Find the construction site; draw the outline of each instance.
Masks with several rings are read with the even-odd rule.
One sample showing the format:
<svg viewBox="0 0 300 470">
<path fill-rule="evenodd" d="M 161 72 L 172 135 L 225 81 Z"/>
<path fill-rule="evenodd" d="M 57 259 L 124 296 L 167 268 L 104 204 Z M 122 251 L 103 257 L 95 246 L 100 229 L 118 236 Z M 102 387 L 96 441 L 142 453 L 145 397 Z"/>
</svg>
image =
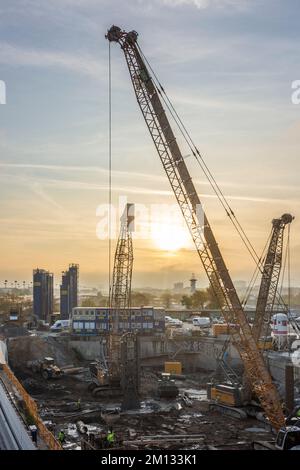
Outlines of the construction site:
<svg viewBox="0 0 300 470">
<path fill-rule="evenodd" d="M 80 306 L 78 300 L 78 265 L 72 264 L 62 276 L 60 314 L 48 322 L 37 321 L 39 308 L 53 310 L 49 302 L 45 303 L 41 286 L 45 283 L 48 290 L 53 289 L 53 280 L 50 273 L 35 268 L 32 294 L 34 310 L 30 316 L 16 304 L 6 316 L 1 315 L 0 344 L 0 449 L 46 450 L 216 450 L 300 450 L 300 319 L 282 296 L 283 279 L 289 278 L 290 232 L 293 228 L 294 214 L 278 213 L 264 223 L 272 228 L 263 253 L 257 253 L 228 201 L 140 47 L 138 33 L 114 25 L 109 28 L 103 41 L 107 41 L 109 48 L 120 48 L 119 60 L 125 60 L 136 100 L 161 165 L 161 172 L 168 182 L 194 245 L 194 255 L 218 306 L 214 309 L 166 308 L 162 305 L 132 305 L 132 280 L 134 276 L 135 242 L 135 201 L 124 204 L 116 246 L 109 245 L 109 252 L 113 249 L 107 305 Z M 214 231 L 214 214 L 204 212 L 201 195 L 194 184 L 187 160 L 179 144 L 182 139 L 224 210 L 224 218 L 228 219 L 252 258 L 255 272 L 243 299 L 238 293 Z M 255 282 L 259 284 L 255 308 L 249 311 L 246 305 Z M 196 277 L 191 275 L 191 293 L 196 291 Z M 112 85 L 109 79 L 109 94 Z"/>
</svg>

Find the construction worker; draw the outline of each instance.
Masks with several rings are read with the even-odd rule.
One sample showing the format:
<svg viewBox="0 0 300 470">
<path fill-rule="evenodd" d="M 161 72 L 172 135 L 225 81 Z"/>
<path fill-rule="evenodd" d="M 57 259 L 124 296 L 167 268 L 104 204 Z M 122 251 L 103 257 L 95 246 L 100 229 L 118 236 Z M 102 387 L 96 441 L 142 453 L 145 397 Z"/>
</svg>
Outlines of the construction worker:
<svg viewBox="0 0 300 470">
<path fill-rule="evenodd" d="M 60 431 L 58 435 L 58 439 L 61 445 L 62 445 L 65 440 L 65 433 L 62 431 Z"/>
<path fill-rule="evenodd" d="M 33 425 L 29 426 L 29 427 L 31 434 L 32 441 L 36 444 L 37 444 L 37 427 L 34 425 Z"/>
<path fill-rule="evenodd" d="M 104 448 L 108 447 L 107 434 L 106 436 L 105 432 L 100 432 L 99 437 L 99 447 L 100 449 L 104 449 Z"/>
<path fill-rule="evenodd" d="M 107 434 L 107 437 L 106 438 L 108 447 L 113 447 L 115 440 L 115 434 L 113 430 L 111 428 Z"/>
</svg>

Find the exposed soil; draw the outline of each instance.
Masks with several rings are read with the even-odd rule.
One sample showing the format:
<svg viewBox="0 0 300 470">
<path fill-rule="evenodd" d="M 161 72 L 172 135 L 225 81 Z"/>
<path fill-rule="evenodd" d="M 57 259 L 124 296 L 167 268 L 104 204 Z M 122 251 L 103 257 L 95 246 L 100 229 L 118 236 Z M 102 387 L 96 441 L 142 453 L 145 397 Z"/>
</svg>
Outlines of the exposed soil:
<svg viewBox="0 0 300 470">
<path fill-rule="evenodd" d="M 144 371 L 141 379 L 142 399 L 140 410 L 121 413 L 117 413 L 113 428 L 116 434 L 119 448 L 136 449 L 207 449 L 215 448 L 250 449 L 252 439 L 272 440 L 272 435 L 264 429 L 263 424 L 254 419 L 249 419 L 242 421 L 231 418 L 209 410 L 204 386 L 212 373 L 201 372 L 187 376 L 185 381 L 180 380 L 176 382 L 180 389 L 180 396 L 175 400 L 159 400 L 156 396 L 157 376 L 154 372 Z M 78 422 L 87 426 L 88 432 L 96 435 L 102 432 L 106 433 L 110 427 L 107 423 L 104 416 L 107 411 L 120 409 L 120 400 L 94 399 L 87 389 L 87 377 L 85 373 L 73 376 L 65 376 L 59 379 L 46 381 L 39 377 L 35 377 L 31 374 L 25 378 L 23 373 L 23 385 L 38 403 L 42 418 L 56 435 L 63 429 L 67 438 L 63 446 L 67 449 L 80 448 L 81 440 L 87 436 L 79 432 Z M 184 400 L 181 396 L 189 396 L 191 400 Z M 171 441 L 174 435 L 178 437 L 176 442 Z M 184 438 L 190 438 L 191 442 L 185 442 Z M 77 405 L 80 398 L 80 406 Z M 144 441 L 150 439 L 149 443 Z"/>
</svg>

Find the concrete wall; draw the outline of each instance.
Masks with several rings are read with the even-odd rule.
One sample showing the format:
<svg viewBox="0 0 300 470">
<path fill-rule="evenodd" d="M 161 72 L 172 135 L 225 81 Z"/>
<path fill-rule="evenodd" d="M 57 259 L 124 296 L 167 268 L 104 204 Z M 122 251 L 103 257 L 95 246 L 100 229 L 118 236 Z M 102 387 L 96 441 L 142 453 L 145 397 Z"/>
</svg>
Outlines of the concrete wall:
<svg viewBox="0 0 300 470">
<path fill-rule="evenodd" d="M 181 361 L 185 370 L 196 370 L 200 369 L 209 370 L 215 370 L 217 365 L 217 357 L 220 353 L 223 347 L 225 338 L 219 337 L 220 338 L 203 337 L 195 339 L 191 338 L 182 340 L 176 339 L 173 340 L 167 339 L 163 336 L 144 336 L 140 338 L 140 356 L 143 364 L 154 367 L 156 366 L 160 368 L 166 360 L 174 359 Z M 103 337 L 85 337 L 73 338 L 69 342 L 69 348 L 74 349 L 80 353 L 84 359 L 91 360 L 101 357 L 102 343 Z M 240 366 L 241 362 L 237 352 L 231 345 L 228 351 L 228 363 L 234 368 Z"/>
<path fill-rule="evenodd" d="M 282 395 L 285 393 L 285 368 L 287 364 L 291 364 L 293 357 L 287 353 L 270 352 L 268 355 L 268 362 L 270 370 L 272 376 L 280 385 L 280 391 Z M 300 387 L 300 364 L 295 362 L 294 363 L 294 376 L 295 386 L 298 382 L 298 387 Z"/>
<path fill-rule="evenodd" d="M 4 364 L 8 362 L 8 357 L 6 343 L 4 341 L 0 341 L 0 364 Z"/>
<path fill-rule="evenodd" d="M 79 340 L 77 339 L 71 339 L 68 343 L 68 348 L 74 350 L 80 354 L 84 359 L 92 361 L 101 357 L 102 346 L 103 347 L 102 343 L 103 337 L 87 337 Z"/>
</svg>

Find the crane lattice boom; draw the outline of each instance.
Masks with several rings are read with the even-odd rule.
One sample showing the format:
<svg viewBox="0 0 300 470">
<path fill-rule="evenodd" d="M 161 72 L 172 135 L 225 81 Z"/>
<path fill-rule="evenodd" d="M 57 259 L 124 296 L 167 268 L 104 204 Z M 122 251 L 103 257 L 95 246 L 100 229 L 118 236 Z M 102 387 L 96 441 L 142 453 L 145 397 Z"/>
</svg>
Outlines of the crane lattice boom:
<svg viewBox="0 0 300 470">
<path fill-rule="evenodd" d="M 126 32 L 116 26 L 112 26 L 106 36 L 108 40 L 118 42 L 123 50 L 138 103 L 161 161 L 183 215 L 206 273 L 219 302 L 224 317 L 227 323 L 241 326 L 238 330 L 234 328 L 230 329 L 233 341 L 240 355 L 253 390 L 259 399 L 272 425 L 277 429 L 284 425 L 284 419 L 278 394 L 268 370 L 252 335 L 251 329 L 211 228 L 206 216 L 201 209 L 201 203 L 170 125 L 159 96 L 159 92 L 152 80 L 140 53 L 137 43 L 137 35 L 136 31 Z"/>
<path fill-rule="evenodd" d="M 115 252 L 112 285 L 110 296 L 110 330 L 108 348 L 109 376 L 112 382 L 120 378 L 121 348 L 121 340 L 119 328 L 120 314 L 128 319 L 128 308 L 130 307 L 131 293 L 131 286 L 133 263 L 133 252 L 132 235 L 134 220 L 134 204 L 126 204 L 121 220 L 120 231 Z"/>
<path fill-rule="evenodd" d="M 260 337 L 267 336 L 270 322 L 276 298 L 282 263 L 283 239 L 285 227 L 292 222 L 294 217 L 289 214 L 284 214 L 278 219 L 273 219 L 272 223 L 273 227 L 269 245 L 264 264 L 262 278 L 259 291 L 254 322 L 252 331 L 255 340 L 258 341 Z"/>
<path fill-rule="evenodd" d="M 110 298 L 110 306 L 116 309 L 130 308 L 131 285 L 133 264 L 132 228 L 134 217 L 133 212 L 134 208 L 134 204 L 126 204 L 124 212 L 121 218 L 120 232 L 117 243 L 114 260 L 113 276 L 111 293 Z"/>
</svg>

